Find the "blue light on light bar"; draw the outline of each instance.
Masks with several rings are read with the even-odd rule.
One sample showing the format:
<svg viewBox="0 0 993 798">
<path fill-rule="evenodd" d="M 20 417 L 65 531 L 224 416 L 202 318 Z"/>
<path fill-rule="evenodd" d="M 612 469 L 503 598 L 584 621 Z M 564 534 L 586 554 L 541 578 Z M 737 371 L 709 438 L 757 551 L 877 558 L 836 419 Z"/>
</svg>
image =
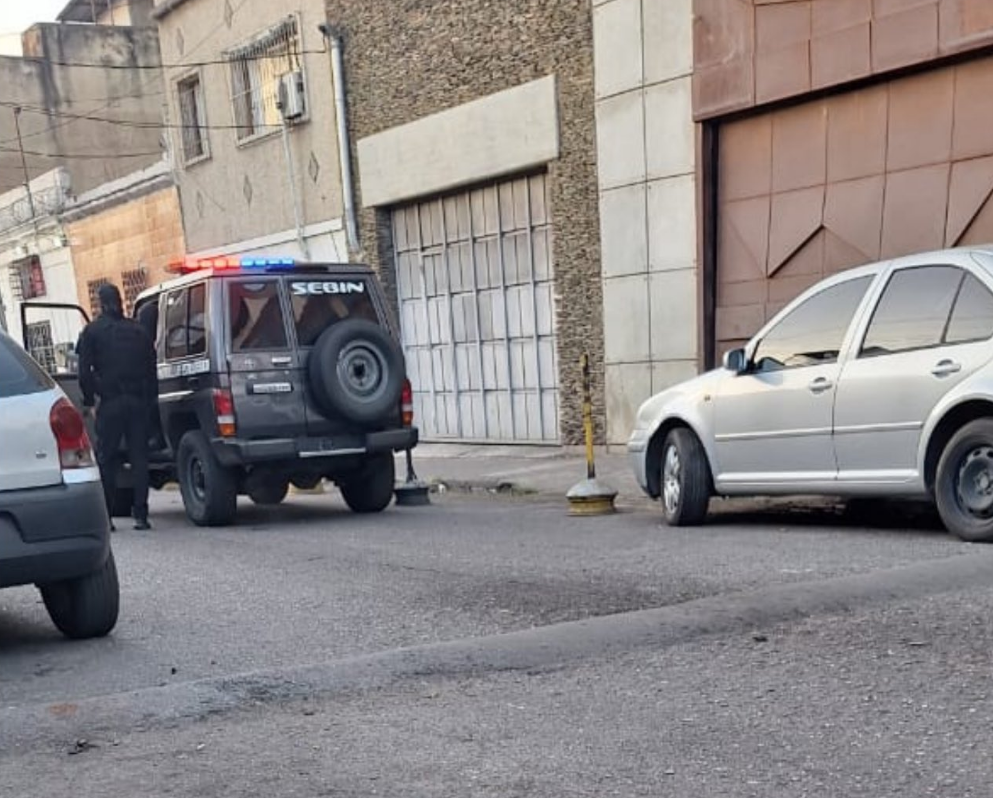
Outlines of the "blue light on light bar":
<svg viewBox="0 0 993 798">
<path fill-rule="evenodd" d="M 242 258 L 240 264 L 242 268 L 259 268 L 290 269 L 294 268 L 295 264 L 295 260 L 291 258 Z"/>
</svg>

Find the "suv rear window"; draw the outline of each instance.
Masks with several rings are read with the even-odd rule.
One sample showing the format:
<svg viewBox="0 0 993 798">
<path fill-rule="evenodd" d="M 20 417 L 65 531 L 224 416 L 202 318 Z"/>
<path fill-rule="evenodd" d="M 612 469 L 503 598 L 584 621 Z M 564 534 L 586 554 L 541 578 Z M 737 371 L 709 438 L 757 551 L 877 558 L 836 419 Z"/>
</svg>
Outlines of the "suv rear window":
<svg viewBox="0 0 993 798">
<path fill-rule="evenodd" d="M 360 319 L 378 323 L 378 318 L 365 282 L 359 280 L 306 281 L 291 281 L 289 285 L 295 326 L 299 346 L 312 346 L 327 328 L 338 322 L 350 319 Z"/>
<path fill-rule="evenodd" d="M 45 391 L 54 387 L 53 380 L 8 336 L 0 333 L 0 398 L 6 398 Z"/>
<path fill-rule="evenodd" d="M 278 284 L 275 280 L 231 281 L 229 288 L 229 319 L 233 352 L 280 349 L 289 348 Z"/>
</svg>

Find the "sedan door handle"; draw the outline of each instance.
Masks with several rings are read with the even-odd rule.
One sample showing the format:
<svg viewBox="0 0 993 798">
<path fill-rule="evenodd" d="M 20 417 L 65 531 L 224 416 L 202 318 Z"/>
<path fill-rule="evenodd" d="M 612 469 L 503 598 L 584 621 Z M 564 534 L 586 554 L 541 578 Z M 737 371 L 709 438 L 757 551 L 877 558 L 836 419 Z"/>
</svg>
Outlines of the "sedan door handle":
<svg viewBox="0 0 993 798">
<path fill-rule="evenodd" d="M 945 359 L 938 362 L 931 370 L 932 375 L 939 377 L 943 377 L 961 371 L 961 364 L 948 359 Z"/>
<path fill-rule="evenodd" d="M 812 393 L 819 394 L 833 387 L 833 382 L 824 377 L 819 377 L 809 383 L 808 388 Z"/>
</svg>

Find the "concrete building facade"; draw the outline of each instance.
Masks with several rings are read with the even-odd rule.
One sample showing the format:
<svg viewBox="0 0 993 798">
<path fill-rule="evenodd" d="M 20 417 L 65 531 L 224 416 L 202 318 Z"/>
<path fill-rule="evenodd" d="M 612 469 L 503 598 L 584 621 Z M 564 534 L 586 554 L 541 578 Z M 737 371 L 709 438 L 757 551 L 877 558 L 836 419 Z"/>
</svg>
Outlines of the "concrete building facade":
<svg viewBox="0 0 993 798">
<path fill-rule="evenodd" d="M 31 179 L 62 165 L 70 176 L 73 191 L 82 192 L 156 162 L 162 157 L 161 134 L 161 79 L 158 39 L 154 28 L 73 24 L 38 24 L 22 34 L 24 57 L 0 56 L 0 85 L 5 86 L 0 102 L 0 193 L 25 182 L 20 150 Z"/>
<path fill-rule="evenodd" d="M 207 0 L 157 0 L 153 11 L 162 44 L 168 119 L 187 242 L 191 254 L 274 254 L 326 261 L 347 261 L 348 253 L 342 218 L 343 209 L 330 54 L 318 25 L 326 22 L 323 0 L 304 0 L 295 3 L 252 0 L 236 3 Z M 283 78 L 293 103 L 285 143 L 279 101 Z"/>
<path fill-rule="evenodd" d="M 697 373 L 700 353 L 697 236 L 696 129 L 692 119 L 693 13 L 691 0 L 593 0 L 596 77 L 596 118 L 602 263 L 607 439 L 614 444 L 627 441 L 638 406 L 649 396 Z"/>
<path fill-rule="evenodd" d="M 402 3 L 385 0 L 329 0 L 326 15 L 343 40 L 352 161 L 355 165 L 363 255 L 379 269 L 397 307 L 419 423 L 427 439 L 576 444 L 581 438 L 580 355 L 590 354 L 597 436 L 603 438 L 603 316 L 593 82 L 593 35 L 589 0 L 526 0 Z"/>
</svg>

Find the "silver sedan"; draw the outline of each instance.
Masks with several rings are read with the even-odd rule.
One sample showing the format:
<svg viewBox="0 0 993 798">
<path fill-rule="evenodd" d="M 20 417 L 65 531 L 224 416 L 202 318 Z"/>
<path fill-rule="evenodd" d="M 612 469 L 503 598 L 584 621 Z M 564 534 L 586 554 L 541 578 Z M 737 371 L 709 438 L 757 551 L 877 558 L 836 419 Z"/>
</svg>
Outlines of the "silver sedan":
<svg viewBox="0 0 993 798">
<path fill-rule="evenodd" d="M 658 393 L 642 405 L 627 447 L 637 481 L 651 497 L 661 498 L 665 519 L 671 526 L 703 523 L 711 495 L 822 495 L 933 498 L 948 530 L 966 541 L 993 541 L 993 249 L 955 249 L 897 259 L 840 273 L 815 285 L 773 317 L 745 347 L 725 353 L 722 367 Z"/>
</svg>

